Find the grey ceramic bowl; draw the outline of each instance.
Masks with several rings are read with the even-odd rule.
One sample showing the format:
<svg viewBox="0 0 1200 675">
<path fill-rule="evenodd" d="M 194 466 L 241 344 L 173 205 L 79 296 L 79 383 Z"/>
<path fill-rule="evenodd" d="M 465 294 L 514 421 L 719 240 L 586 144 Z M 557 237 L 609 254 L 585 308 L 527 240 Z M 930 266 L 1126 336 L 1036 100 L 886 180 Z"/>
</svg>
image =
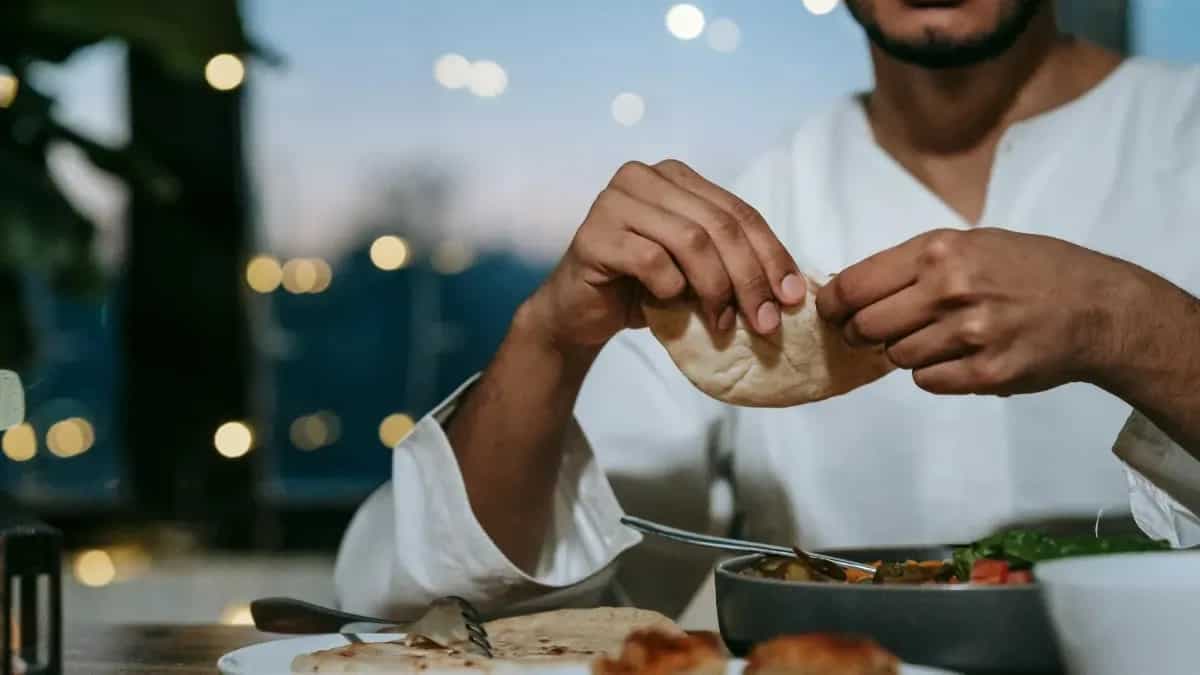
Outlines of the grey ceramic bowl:
<svg viewBox="0 0 1200 675">
<path fill-rule="evenodd" d="M 850 633 L 871 636 L 907 663 L 937 667 L 972 674 L 1054 674 L 1062 671 L 1049 618 L 1037 584 L 1018 586 L 927 585 L 915 586 L 794 582 L 748 576 L 737 573 L 762 558 L 754 554 L 724 561 L 716 569 L 716 599 L 721 634 L 733 653 L 743 655 L 755 644 L 785 634 L 816 632 Z M 949 559 L 950 547 L 927 548 L 887 548 L 823 551 L 862 562 Z"/>
</svg>

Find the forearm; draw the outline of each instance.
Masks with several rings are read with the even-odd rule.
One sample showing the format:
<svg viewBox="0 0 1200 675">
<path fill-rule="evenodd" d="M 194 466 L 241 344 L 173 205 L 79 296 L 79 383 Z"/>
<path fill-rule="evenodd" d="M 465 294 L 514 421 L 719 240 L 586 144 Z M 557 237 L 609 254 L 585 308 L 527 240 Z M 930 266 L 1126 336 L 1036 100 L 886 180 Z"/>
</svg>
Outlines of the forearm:
<svg viewBox="0 0 1200 675">
<path fill-rule="evenodd" d="M 1095 383 L 1124 400 L 1153 422 L 1189 453 L 1200 459 L 1200 301 L 1162 278 L 1131 264 L 1129 283 L 1123 285 L 1118 297 L 1112 299 L 1120 308 L 1107 364 L 1100 372 Z"/>
<path fill-rule="evenodd" d="M 545 340 L 536 328 L 535 311 L 528 302 L 519 309 L 508 334 L 491 363 L 448 425 L 447 433 L 460 466 L 473 512 L 488 534 L 509 559 L 528 572 L 534 568 L 552 513 L 553 496 L 561 461 L 561 442 L 585 375 L 599 350 L 563 350 Z"/>
</svg>

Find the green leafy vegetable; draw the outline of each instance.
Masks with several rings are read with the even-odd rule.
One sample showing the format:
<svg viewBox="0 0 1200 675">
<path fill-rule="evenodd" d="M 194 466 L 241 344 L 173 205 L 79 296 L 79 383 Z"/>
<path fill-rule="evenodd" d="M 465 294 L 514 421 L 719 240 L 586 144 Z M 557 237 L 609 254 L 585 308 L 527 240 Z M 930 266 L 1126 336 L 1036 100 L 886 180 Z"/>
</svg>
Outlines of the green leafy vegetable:
<svg viewBox="0 0 1200 675">
<path fill-rule="evenodd" d="M 1027 569 L 1037 562 L 1059 558 L 1118 553 L 1164 550 L 1170 548 L 1167 542 L 1153 540 L 1140 535 L 1126 535 L 1103 537 L 1084 536 L 1056 537 L 1028 530 L 1013 530 L 982 539 L 970 545 L 955 550 L 953 560 L 954 571 L 960 580 L 969 580 L 975 562 L 980 559 L 994 559 L 1007 561 L 1012 569 Z"/>
</svg>

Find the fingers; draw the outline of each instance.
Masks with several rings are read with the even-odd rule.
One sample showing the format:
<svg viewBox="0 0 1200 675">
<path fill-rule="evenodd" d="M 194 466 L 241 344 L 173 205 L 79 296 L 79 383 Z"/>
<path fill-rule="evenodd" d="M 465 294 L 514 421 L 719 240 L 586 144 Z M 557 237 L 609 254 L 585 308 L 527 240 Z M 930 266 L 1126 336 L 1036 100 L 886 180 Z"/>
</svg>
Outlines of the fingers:
<svg viewBox="0 0 1200 675">
<path fill-rule="evenodd" d="M 778 328 L 780 317 L 776 288 L 796 295 L 802 302 L 804 289 L 802 279 L 784 280 L 795 268 L 788 255 L 783 261 L 774 252 L 770 267 L 775 275 L 774 280 L 746 233 L 740 220 L 715 204 L 667 178 L 655 168 L 632 162 L 621 169 L 607 190 L 624 227 L 663 246 L 679 265 L 715 326 L 731 325 L 733 316 L 725 311 L 730 301 L 734 300 L 751 326 L 760 333 L 770 333 Z M 674 175 L 689 175 L 694 173 L 678 162 L 665 164 Z M 698 176 L 689 180 L 708 183 Z"/>
<path fill-rule="evenodd" d="M 609 206 L 624 228 L 609 233 L 619 250 L 612 252 L 619 261 L 612 264 L 628 275 L 639 263 L 643 269 L 662 264 L 656 258 L 663 254 L 677 271 L 681 271 L 686 283 L 695 293 L 705 314 L 713 326 L 719 326 L 720 319 L 734 297 L 734 286 L 715 244 L 703 228 L 690 220 L 653 204 L 643 202 L 615 188 L 611 188 L 605 198 Z M 660 295 L 655 288 L 647 287 L 655 296 L 661 298 L 674 297 Z M 647 247 L 646 242 L 654 243 L 655 247 Z"/>
<path fill-rule="evenodd" d="M 837 324 L 842 324 L 858 311 L 913 284 L 917 278 L 918 268 L 916 264 L 922 247 L 920 236 L 895 247 L 879 252 L 844 270 L 817 293 L 817 310 L 823 318 Z"/>
<path fill-rule="evenodd" d="M 620 230 L 614 230 L 583 238 L 575 245 L 578 254 L 586 263 L 604 271 L 605 279 L 584 279 L 591 283 L 606 283 L 623 276 L 633 277 L 654 297 L 666 300 L 682 294 L 687 287 L 688 281 L 666 249 L 658 243 L 631 232 Z"/>
<path fill-rule="evenodd" d="M 977 347 L 966 341 L 951 322 L 945 321 L 929 325 L 889 345 L 886 349 L 886 354 L 893 364 L 902 369 L 917 370 L 947 361 L 961 358 L 977 351 Z"/>
<path fill-rule="evenodd" d="M 892 343 L 906 337 L 932 323 L 937 319 L 937 302 L 921 285 L 911 285 L 890 296 L 859 310 L 846 321 L 843 331 L 848 344 L 859 346 L 873 344 Z"/>
<path fill-rule="evenodd" d="M 1020 392 L 1013 385 L 1014 380 L 1006 363 L 1000 358 L 984 352 L 977 352 L 966 357 L 942 362 L 913 371 L 913 381 L 919 387 L 934 394 L 974 394 L 1009 395 Z"/>
<path fill-rule="evenodd" d="M 732 193 L 709 181 L 683 163 L 675 160 L 666 160 L 655 165 L 655 169 L 670 181 L 717 208 L 733 220 L 738 226 L 738 233 L 747 241 L 770 284 L 773 295 L 785 304 L 792 305 L 803 302 L 806 291 L 806 283 L 794 260 L 758 211 Z"/>
</svg>

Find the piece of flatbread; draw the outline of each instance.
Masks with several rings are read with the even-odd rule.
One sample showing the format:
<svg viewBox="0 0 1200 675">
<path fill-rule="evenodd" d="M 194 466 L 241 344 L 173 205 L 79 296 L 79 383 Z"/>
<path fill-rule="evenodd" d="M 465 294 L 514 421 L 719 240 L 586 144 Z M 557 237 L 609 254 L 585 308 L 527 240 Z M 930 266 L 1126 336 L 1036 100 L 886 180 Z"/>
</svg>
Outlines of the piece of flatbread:
<svg viewBox="0 0 1200 675">
<path fill-rule="evenodd" d="M 807 297 L 801 306 L 782 308 L 780 329 L 770 335 L 761 335 L 752 330 L 739 312 L 735 326 L 721 334 L 709 329 L 694 298 L 687 297 L 664 302 L 649 298 L 642 302 L 644 315 L 653 334 L 663 345 L 676 365 L 695 386 L 713 398 L 735 405 L 754 407 L 788 407 L 817 401 L 840 395 L 878 379 L 894 369 L 881 347 L 855 348 L 847 345 L 837 327 L 823 320 L 817 313 L 815 295 L 819 285 L 809 277 Z"/>
<path fill-rule="evenodd" d="M 354 644 L 296 657 L 291 664 L 293 673 L 384 672 L 405 675 L 412 673 L 481 673 L 513 671 L 511 666 L 522 664 L 585 663 L 599 656 L 620 654 L 626 636 L 635 630 L 652 629 L 682 635 L 681 629 L 671 620 L 657 612 L 631 608 L 596 608 L 592 609 L 564 609 L 498 620 L 485 624 L 495 657 L 491 660 L 466 653 L 462 649 L 414 646 L 402 641 L 382 643 Z"/>
</svg>

